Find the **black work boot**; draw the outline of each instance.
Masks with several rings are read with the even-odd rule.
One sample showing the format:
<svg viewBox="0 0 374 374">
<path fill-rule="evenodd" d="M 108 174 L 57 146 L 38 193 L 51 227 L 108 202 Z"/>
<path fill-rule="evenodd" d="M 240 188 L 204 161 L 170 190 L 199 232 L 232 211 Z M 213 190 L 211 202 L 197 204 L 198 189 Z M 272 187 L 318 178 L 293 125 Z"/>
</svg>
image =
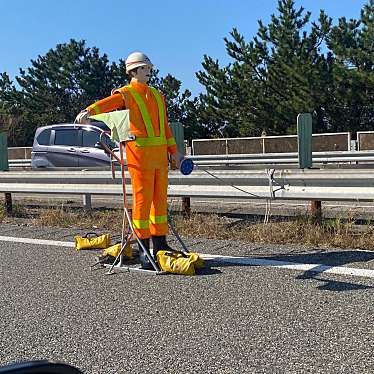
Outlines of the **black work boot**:
<svg viewBox="0 0 374 374">
<path fill-rule="evenodd" d="M 139 252 L 139 259 L 141 264 L 141 268 L 147 270 L 154 270 L 153 265 L 152 265 L 140 244 L 138 242 Z M 143 246 L 149 251 L 150 249 L 150 239 L 148 238 L 146 239 L 142 239 L 140 240 Z"/>
<path fill-rule="evenodd" d="M 153 255 L 155 259 L 156 257 L 156 255 L 159 250 L 174 251 L 176 251 L 170 247 L 167 243 L 166 238 L 166 236 L 152 236 L 153 251 Z"/>
</svg>

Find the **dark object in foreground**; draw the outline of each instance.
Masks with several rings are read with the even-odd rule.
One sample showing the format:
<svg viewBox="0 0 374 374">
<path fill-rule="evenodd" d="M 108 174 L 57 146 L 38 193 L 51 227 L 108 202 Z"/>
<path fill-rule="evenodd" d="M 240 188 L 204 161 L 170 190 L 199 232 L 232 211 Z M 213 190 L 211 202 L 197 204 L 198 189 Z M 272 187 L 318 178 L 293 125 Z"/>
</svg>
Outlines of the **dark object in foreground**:
<svg viewBox="0 0 374 374">
<path fill-rule="evenodd" d="M 83 372 L 76 368 L 67 364 L 60 363 L 43 360 L 44 361 L 31 361 L 8 365 L 4 367 L 0 367 L 0 374 L 54 374 L 83 374 Z"/>
</svg>

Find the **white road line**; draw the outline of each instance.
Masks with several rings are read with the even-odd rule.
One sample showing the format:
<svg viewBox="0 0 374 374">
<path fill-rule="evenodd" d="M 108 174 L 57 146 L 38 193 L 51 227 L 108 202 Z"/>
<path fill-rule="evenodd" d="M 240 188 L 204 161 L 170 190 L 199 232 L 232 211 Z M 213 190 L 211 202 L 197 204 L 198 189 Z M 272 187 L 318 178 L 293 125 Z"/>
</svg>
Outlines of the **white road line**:
<svg viewBox="0 0 374 374">
<path fill-rule="evenodd" d="M 332 266 L 320 264 L 307 264 L 283 261 L 279 260 L 270 260 L 262 258 L 234 257 L 230 256 L 210 255 L 201 254 L 202 258 L 208 260 L 213 260 L 219 262 L 236 264 L 241 265 L 263 266 L 268 267 L 273 267 L 283 269 L 303 271 L 307 271 L 315 273 L 329 273 L 343 275 L 349 275 L 354 276 L 374 278 L 374 270 L 336 266 Z"/>
<path fill-rule="evenodd" d="M 0 236 L 0 241 L 15 242 L 29 244 L 45 245 L 65 247 L 75 247 L 75 243 L 73 242 L 56 241 L 52 240 L 46 240 L 38 239 L 24 238 L 12 237 L 4 236 Z"/>
<path fill-rule="evenodd" d="M 217 262 L 241 265 L 261 266 L 300 271 L 307 271 L 315 273 L 328 273 L 342 275 L 346 275 L 362 277 L 374 278 L 374 270 L 336 266 L 332 266 L 320 264 L 307 264 L 261 258 L 226 256 L 207 254 L 201 254 L 201 257 L 206 260 L 213 260 Z M 76 243 L 72 242 L 37 239 L 0 236 L 0 241 L 13 242 L 28 244 L 45 245 L 74 248 Z"/>
</svg>

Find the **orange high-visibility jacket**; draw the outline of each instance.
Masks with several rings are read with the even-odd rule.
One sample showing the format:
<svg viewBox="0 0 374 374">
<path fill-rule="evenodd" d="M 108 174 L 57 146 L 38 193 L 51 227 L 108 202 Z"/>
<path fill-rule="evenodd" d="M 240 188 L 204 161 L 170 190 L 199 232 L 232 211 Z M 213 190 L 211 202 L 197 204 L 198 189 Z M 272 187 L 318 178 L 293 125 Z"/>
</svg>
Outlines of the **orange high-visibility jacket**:
<svg viewBox="0 0 374 374">
<path fill-rule="evenodd" d="M 166 109 L 163 96 L 162 97 L 166 143 L 163 145 L 156 145 L 140 147 L 136 145 L 136 142 L 128 142 L 126 146 L 126 155 L 128 167 L 135 167 L 138 169 L 150 169 L 164 167 L 168 167 L 167 152 L 174 154 L 177 150 L 176 143 L 168 123 Z M 87 108 L 91 115 L 108 112 L 119 109 L 130 109 L 130 132 L 138 138 L 146 138 L 148 137 L 146 128 L 139 106 L 129 91 L 128 85 L 114 91 L 112 95 L 106 98 L 96 102 Z M 149 86 L 132 80 L 129 86 L 134 89 L 141 97 L 145 104 L 153 126 L 154 136 L 160 136 L 160 131 L 159 110 L 156 99 Z"/>
<path fill-rule="evenodd" d="M 131 179 L 133 194 L 132 225 L 140 239 L 144 239 L 149 237 L 166 235 L 168 231 L 167 215 L 168 153 L 174 154 L 177 150 L 176 143 L 168 124 L 164 99 L 156 93 L 148 86 L 131 80 L 130 87 L 126 86 L 114 91 L 112 95 L 91 105 L 86 109 L 93 115 L 118 109 L 130 109 L 130 132 L 136 136 L 136 140 L 127 142 L 126 147 L 126 159 Z M 155 145 L 150 145 L 147 129 L 143 117 L 148 115 L 153 129 Z M 135 97 L 136 93 L 140 95 L 141 105 L 145 105 L 146 113 L 142 113 L 139 105 L 139 97 L 137 102 Z M 160 118 L 164 119 L 164 137 L 160 137 Z"/>
</svg>

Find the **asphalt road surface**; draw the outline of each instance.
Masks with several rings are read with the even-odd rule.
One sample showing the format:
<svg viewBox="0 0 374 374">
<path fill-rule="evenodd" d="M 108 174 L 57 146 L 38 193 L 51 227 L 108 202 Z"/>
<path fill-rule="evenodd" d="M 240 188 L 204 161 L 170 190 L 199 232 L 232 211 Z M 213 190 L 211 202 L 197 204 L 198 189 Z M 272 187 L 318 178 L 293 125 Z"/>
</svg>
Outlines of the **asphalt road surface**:
<svg viewBox="0 0 374 374">
<path fill-rule="evenodd" d="M 166 275 L 146 275 L 134 272 L 106 275 L 103 269 L 93 271 L 89 270 L 97 251 L 76 252 L 73 248 L 51 245 L 18 243 L 4 237 L 38 238 L 70 242 L 79 231 L 64 229 L 33 228 L 25 226 L 0 225 L 0 296 L 1 308 L 0 331 L 0 365 L 22 360 L 45 359 L 62 361 L 74 365 L 86 373 L 358 373 L 374 373 L 374 278 L 370 276 L 335 275 L 331 273 L 294 270 L 269 266 L 254 266 L 214 261 L 207 261 L 206 268 L 194 277 Z M 186 241 L 190 249 L 205 253 L 267 259 L 284 260 L 301 263 L 316 263 L 347 268 L 374 270 L 374 252 L 368 252 L 313 249 L 279 246 L 263 246 L 224 241 L 207 241 L 196 238 Z"/>
</svg>

